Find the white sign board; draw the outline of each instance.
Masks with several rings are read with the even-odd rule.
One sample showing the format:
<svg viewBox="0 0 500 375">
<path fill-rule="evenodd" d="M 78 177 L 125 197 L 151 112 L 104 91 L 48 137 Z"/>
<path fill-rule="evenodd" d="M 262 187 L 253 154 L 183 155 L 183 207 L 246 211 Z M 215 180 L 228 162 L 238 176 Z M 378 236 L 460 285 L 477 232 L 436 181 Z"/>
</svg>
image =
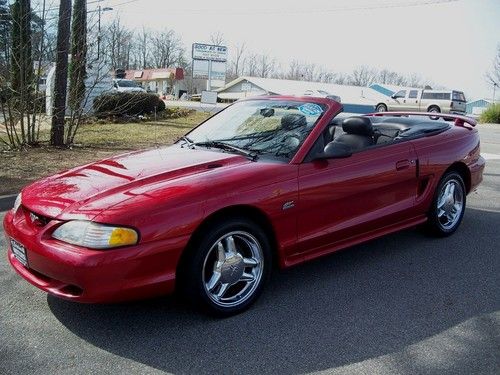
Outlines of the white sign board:
<svg viewBox="0 0 500 375">
<path fill-rule="evenodd" d="M 192 48 L 192 58 L 196 60 L 206 60 L 219 61 L 223 62 L 227 61 L 227 47 L 197 43 L 193 43 Z"/>
<path fill-rule="evenodd" d="M 212 87 L 221 87 L 225 85 L 226 73 L 226 63 L 224 62 L 201 60 L 193 60 L 193 78 L 209 80 L 209 76 L 210 64 L 211 68 L 210 78 Z"/>
<path fill-rule="evenodd" d="M 201 103 L 206 104 L 216 104 L 217 102 L 217 92 L 215 91 L 202 91 L 201 98 Z"/>
</svg>

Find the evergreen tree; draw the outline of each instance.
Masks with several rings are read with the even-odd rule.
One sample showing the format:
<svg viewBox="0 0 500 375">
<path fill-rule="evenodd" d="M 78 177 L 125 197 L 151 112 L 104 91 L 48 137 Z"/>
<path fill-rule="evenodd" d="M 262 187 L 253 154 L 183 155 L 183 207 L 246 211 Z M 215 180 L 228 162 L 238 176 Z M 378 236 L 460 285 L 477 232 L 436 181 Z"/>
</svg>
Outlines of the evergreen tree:
<svg viewBox="0 0 500 375">
<path fill-rule="evenodd" d="M 85 96 L 86 60 L 87 52 L 87 19 L 86 0 L 75 0 L 73 7 L 72 32 L 71 41 L 71 60 L 69 72 L 69 106 L 73 112 L 80 110 Z"/>
<path fill-rule="evenodd" d="M 11 62 L 10 66 L 11 72 L 11 87 L 15 95 L 22 99 L 21 101 L 29 100 L 27 95 L 32 91 L 33 85 L 33 65 L 31 39 L 31 11 L 30 0 L 16 0 L 12 7 L 11 42 Z"/>
</svg>

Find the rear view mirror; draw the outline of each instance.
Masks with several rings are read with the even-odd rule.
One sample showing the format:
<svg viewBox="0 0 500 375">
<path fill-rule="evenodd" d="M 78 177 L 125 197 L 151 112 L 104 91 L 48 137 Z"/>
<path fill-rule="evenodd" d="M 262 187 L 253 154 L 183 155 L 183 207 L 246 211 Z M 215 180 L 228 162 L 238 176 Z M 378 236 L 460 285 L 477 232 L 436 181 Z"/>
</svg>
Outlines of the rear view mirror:
<svg viewBox="0 0 500 375">
<path fill-rule="evenodd" d="M 325 146 L 324 151 L 319 153 L 315 159 L 324 159 L 345 158 L 352 156 L 352 150 L 350 146 L 344 143 L 330 142 Z"/>
</svg>

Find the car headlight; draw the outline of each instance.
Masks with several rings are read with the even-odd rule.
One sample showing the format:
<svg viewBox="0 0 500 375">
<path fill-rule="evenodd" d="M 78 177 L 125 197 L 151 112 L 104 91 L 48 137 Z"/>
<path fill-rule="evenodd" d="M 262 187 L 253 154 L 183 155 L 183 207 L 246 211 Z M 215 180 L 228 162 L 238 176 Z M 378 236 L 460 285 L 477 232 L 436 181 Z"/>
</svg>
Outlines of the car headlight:
<svg viewBox="0 0 500 375">
<path fill-rule="evenodd" d="M 22 201 L 22 195 L 20 192 L 17 196 L 12 210 L 14 211 L 12 212 L 17 212 L 17 211 L 21 205 Z"/>
<path fill-rule="evenodd" d="M 61 241 L 76 245 L 94 249 L 107 249 L 121 246 L 134 245 L 138 242 L 139 235 L 134 229 L 104 225 L 87 221 L 70 221 L 60 226 L 53 232 L 52 237 Z"/>
</svg>

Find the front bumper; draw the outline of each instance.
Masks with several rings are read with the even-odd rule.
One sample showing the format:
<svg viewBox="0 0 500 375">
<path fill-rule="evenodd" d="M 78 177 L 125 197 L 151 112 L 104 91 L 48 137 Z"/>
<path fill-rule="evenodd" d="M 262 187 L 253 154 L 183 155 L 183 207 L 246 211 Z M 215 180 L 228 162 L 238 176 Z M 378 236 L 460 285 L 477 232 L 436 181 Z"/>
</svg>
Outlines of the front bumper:
<svg viewBox="0 0 500 375">
<path fill-rule="evenodd" d="M 8 258 L 15 271 L 33 285 L 51 294 L 65 299 L 88 303 L 111 302 L 145 298 L 170 293 L 174 291 L 176 266 L 188 238 L 180 238 L 144 243 L 133 246 L 108 250 L 92 250 L 64 243 L 54 239 L 49 235 L 59 223 L 53 221 L 41 228 L 31 224 L 27 213 L 22 206 L 16 213 L 9 211 L 6 215 L 3 223 L 8 242 Z M 28 266 L 26 267 L 14 257 L 10 244 L 9 237 L 23 245 L 27 251 Z"/>
</svg>

